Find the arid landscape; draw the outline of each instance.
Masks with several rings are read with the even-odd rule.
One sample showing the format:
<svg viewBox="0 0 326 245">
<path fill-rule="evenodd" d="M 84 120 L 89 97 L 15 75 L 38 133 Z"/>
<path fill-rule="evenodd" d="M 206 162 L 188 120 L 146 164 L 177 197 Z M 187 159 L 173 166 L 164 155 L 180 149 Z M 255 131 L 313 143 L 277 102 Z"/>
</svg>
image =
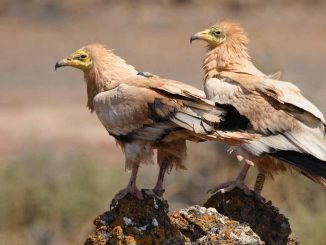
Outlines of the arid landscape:
<svg viewBox="0 0 326 245">
<path fill-rule="evenodd" d="M 204 1 L 172 0 L 150 1 L 76 0 L 72 1 L 0 0 L 0 31 L 1 35 L 0 90 L 0 244 L 81 244 L 93 228 L 92 221 L 95 216 L 107 210 L 114 194 L 125 186 L 130 175 L 124 171 L 124 160 L 121 151 L 95 116 L 86 110 L 86 89 L 81 72 L 73 69 L 62 69 L 55 72 L 54 67 L 56 61 L 88 43 L 104 43 L 140 71 L 148 71 L 163 77 L 176 79 L 202 88 L 200 69 L 205 50 L 204 43 L 189 44 L 189 39 L 192 34 L 222 19 L 234 20 L 242 24 L 250 37 L 250 50 L 254 63 L 266 73 L 282 72 L 282 78 L 298 85 L 307 97 L 326 114 L 326 58 L 326 2 L 321 0 L 307 1 L 254 0 L 246 1 L 234 0 Z M 288 173 L 267 181 L 263 194 L 288 217 L 295 234 L 303 244 L 324 244 L 326 224 L 326 192 L 313 182 L 295 173 Z M 169 201 L 171 209 L 204 202 L 209 196 L 205 192 L 211 187 L 235 176 L 240 167 L 234 156 L 229 156 L 223 144 L 211 143 L 193 144 L 189 145 L 188 170 L 174 172 L 167 178 L 165 198 Z M 138 186 L 150 188 L 154 185 L 158 170 L 156 166 L 142 166 Z M 248 184 L 253 185 L 256 169 L 249 173 Z"/>
</svg>

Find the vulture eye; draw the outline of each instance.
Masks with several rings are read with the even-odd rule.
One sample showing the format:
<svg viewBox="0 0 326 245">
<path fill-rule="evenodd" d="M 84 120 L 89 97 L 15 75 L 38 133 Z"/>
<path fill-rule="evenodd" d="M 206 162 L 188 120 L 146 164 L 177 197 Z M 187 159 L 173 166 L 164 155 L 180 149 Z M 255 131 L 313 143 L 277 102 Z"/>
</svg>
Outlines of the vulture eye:
<svg viewBox="0 0 326 245">
<path fill-rule="evenodd" d="M 74 58 L 74 59 L 78 60 L 82 60 L 88 57 L 84 54 L 83 54 L 81 55 L 80 55 Z"/>
<path fill-rule="evenodd" d="M 219 31 L 214 31 L 213 34 L 217 36 L 221 35 L 221 31 L 217 30 Z"/>
</svg>

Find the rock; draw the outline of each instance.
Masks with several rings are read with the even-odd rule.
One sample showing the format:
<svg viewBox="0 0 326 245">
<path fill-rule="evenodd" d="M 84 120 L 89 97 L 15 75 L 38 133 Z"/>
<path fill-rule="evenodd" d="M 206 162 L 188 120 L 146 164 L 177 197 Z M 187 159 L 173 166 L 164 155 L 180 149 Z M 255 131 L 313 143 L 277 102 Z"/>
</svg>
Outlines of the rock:
<svg viewBox="0 0 326 245">
<path fill-rule="evenodd" d="M 163 199 L 158 197 L 152 192 L 148 190 L 142 190 L 144 197 L 142 201 L 133 196 L 129 195 L 119 201 L 117 205 L 110 210 L 97 217 L 94 222 L 96 229 L 88 238 L 85 244 L 157 244 L 163 244 L 166 240 L 166 245 L 176 240 L 177 244 L 182 244 L 183 238 L 178 230 L 176 226 L 172 225 L 168 213 L 168 203 Z"/>
<path fill-rule="evenodd" d="M 283 214 L 279 213 L 278 208 L 274 207 L 271 202 L 263 203 L 255 197 L 254 192 L 250 195 L 245 194 L 241 189 L 235 189 L 230 192 L 222 194 L 223 193 L 217 193 L 210 197 L 204 205 L 206 208 L 213 207 L 220 213 L 228 217 L 233 220 L 239 221 L 241 223 L 247 223 L 256 234 L 260 236 L 261 240 L 268 244 L 294 244 L 299 244 L 299 241 L 290 234 L 292 233 L 288 219 Z"/>
<path fill-rule="evenodd" d="M 172 212 L 169 216 L 173 225 L 177 226 L 179 231 L 182 233 L 185 242 L 180 244 L 249 244 L 263 244 L 258 236 L 252 231 L 250 227 L 244 224 L 231 220 L 225 216 L 220 214 L 213 208 L 207 208 L 195 205 L 179 211 Z"/>
<path fill-rule="evenodd" d="M 111 244 L 113 245 L 156 244 L 176 245 L 183 244 L 263 244 L 258 236 L 245 224 L 241 224 L 217 212 L 215 208 L 207 208 L 198 206 L 194 206 L 179 210 L 168 214 L 168 203 L 162 198 L 157 197 L 154 193 L 148 190 L 142 190 L 145 199 L 140 200 L 130 195 L 128 195 L 120 201 L 115 207 L 96 218 L 94 222 L 96 228 L 94 232 L 90 234 L 85 243 L 87 245 L 98 245 Z"/>
</svg>

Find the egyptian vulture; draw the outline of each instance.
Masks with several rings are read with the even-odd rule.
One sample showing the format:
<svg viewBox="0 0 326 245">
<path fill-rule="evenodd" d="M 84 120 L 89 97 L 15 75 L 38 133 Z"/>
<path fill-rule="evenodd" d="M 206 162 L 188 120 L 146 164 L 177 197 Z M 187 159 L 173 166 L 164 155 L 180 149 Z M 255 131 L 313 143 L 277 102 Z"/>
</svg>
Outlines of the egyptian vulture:
<svg viewBox="0 0 326 245">
<path fill-rule="evenodd" d="M 153 190 L 158 196 L 164 193 L 163 182 L 164 174 L 174 168 L 184 168 L 183 161 L 186 155 L 186 140 L 197 142 L 207 140 L 220 140 L 232 145 L 237 145 L 256 137 L 257 135 L 239 132 L 225 131 L 230 120 L 226 114 L 224 109 L 217 106 L 213 102 L 206 100 L 204 92 L 183 83 L 177 81 L 162 79 L 156 76 L 146 76 L 137 72 L 133 66 L 129 65 L 122 59 L 100 44 L 91 44 L 76 51 L 72 54 L 56 63 L 55 68 L 70 66 L 82 70 L 87 87 L 88 100 L 87 105 L 91 112 L 95 111 L 99 119 L 110 135 L 114 137 L 124 152 L 126 169 L 131 170 L 131 175 L 128 185 L 115 196 L 114 200 L 117 201 L 130 193 L 141 199 L 142 195 L 136 185 L 137 171 L 141 163 L 153 163 L 153 150 L 157 149 L 157 161 L 160 168 L 156 185 Z"/>
<path fill-rule="evenodd" d="M 229 191 L 236 187 L 247 189 L 244 180 L 250 165 L 257 165 L 259 172 L 254 191 L 260 196 L 266 174 L 272 177 L 275 173 L 284 171 L 289 168 L 293 168 L 326 188 L 326 152 L 325 129 L 325 119 L 320 110 L 302 95 L 298 87 L 289 82 L 282 81 L 266 75 L 255 67 L 247 50 L 248 39 L 246 34 L 239 24 L 223 21 L 205 30 L 192 35 L 190 41 L 201 40 L 207 42 L 207 53 L 202 66 L 202 70 L 204 77 L 204 88 L 207 98 L 223 108 L 235 108 L 241 116 L 248 120 L 245 131 L 262 135 L 263 136 L 234 148 L 236 154 L 239 160 L 245 163 L 237 178 L 233 181 L 219 185 L 211 191 Z"/>
</svg>

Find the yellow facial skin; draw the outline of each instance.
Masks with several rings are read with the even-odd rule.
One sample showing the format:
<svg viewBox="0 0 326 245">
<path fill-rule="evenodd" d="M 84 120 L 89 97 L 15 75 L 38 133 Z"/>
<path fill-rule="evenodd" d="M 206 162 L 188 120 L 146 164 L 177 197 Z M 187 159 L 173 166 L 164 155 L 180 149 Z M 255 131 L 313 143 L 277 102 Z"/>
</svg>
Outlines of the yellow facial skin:
<svg viewBox="0 0 326 245">
<path fill-rule="evenodd" d="M 214 27 L 212 27 L 210 28 L 192 35 L 190 41 L 192 44 L 192 41 L 197 40 L 203 40 L 207 42 L 210 46 L 214 48 L 220 45 L 226 40 L 226 36 L 224 32 L 221 28 L 212 26 Z"/>
<path fill-rule="evenodd" d="M 93 64 L 92 60 L 88 54 L 88 53 L 83 50 L 78 50 L 69 56 L 63 59 L 58 61 L 55 66 L 55 69 L 65 66 L 69 66 L 74 67 L 81 70 L 85 71 L 89 70 L 92 66 Z"/>
</svg>

